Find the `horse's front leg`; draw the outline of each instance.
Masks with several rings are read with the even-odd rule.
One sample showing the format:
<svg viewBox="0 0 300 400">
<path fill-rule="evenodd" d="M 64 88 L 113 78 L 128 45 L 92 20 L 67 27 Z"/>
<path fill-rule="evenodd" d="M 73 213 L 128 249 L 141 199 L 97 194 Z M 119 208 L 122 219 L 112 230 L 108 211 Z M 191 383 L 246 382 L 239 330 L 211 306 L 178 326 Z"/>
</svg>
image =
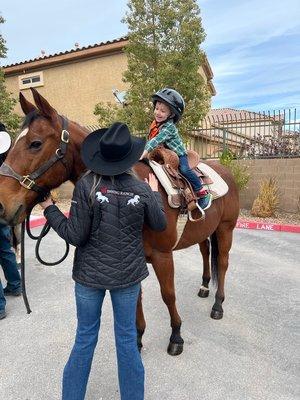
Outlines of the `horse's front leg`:
<svg viewBox="0 0 300 400">
<path fill-rule="evenodd" d="M 146 324 L 143 311 L 142 300 L 142 288 L 141 288 L 138 299 L 137 305 L 136 318 L 137 338 L 137 345 L 140 352 L 143 346 L 142 341 L 142 337 L 144 333 L 146 326 Z"/>
<path fill-rule="evenodd" d="M 169 310 L 172 332 L 167 350 L 169 355 L 178 355 L 182 353 L 183 349 L 184 340 L 182 339 L 180 331 L 182 322 L 177 310 L 176 305 L 175 289 L 174 278 L 174 265 L 172 252 L 166 253 L 161 252 L 157 251 L 153 251 L 153 253 L 151 257 L 154 270 L 159 281 L 161 292 L 162 297 Z"/>
</svg>

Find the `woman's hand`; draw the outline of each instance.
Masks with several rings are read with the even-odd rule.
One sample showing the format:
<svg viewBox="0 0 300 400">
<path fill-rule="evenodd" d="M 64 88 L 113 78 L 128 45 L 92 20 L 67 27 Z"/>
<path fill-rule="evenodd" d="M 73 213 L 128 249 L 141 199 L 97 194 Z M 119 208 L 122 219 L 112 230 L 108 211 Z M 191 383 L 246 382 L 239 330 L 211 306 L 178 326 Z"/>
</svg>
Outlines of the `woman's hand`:
<svg viewBox="0 0 300 400">
<path fill-rule="evenodd" d="M 53 202 L 50 196 L 47 199 L 42 202 L 39 203 L 40 206 L 44 209 L 46 209 L 48 206 L 53 205 Z"/>
<path fill-rule="evenodd" d="M 149 179 L 145 178 L 145 182 L 147 182 L 151 188 L 153 192 L 154 191 L 158 191 L 158 181 L 156 177 L 153 173 L 149 173 L 149 176 L 148 178 Z"/>
</svg>

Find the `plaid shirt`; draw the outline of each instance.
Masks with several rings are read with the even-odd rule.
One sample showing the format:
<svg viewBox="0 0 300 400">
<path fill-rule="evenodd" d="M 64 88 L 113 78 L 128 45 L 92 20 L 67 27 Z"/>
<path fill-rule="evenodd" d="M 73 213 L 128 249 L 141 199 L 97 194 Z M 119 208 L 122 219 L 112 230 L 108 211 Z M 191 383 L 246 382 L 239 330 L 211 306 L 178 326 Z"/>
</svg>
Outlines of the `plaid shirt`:
<svg viewBox="0 0 300 400">
<path fill-rule="evenodd" d="M 182 140 L 178 132 L 178 130 L 174 123 L 169 121 L 159 127 L 159 132 L 154 138 L 150 140 L 146 143 L 145 150 L 149 152 L 154 149 L 161 144 L 163 144 L 168 148 L 173 151 L 179 156 L 188 154 L 187 153 Z"/>
</svg>

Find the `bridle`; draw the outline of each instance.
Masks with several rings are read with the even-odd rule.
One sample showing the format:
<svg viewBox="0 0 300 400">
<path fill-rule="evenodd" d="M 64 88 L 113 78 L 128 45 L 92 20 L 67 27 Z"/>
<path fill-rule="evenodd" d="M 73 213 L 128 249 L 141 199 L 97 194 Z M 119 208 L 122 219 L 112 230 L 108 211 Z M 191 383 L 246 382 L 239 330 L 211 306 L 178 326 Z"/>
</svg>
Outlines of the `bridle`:
<svg viewBox="0 0 300 400">
<path fill-rule="evenodd" d="M 16 172 L 13 168 L 4 162 L 0 167 L 0 175 L 10 177 L 17 180 L 20 184 L 20 185 L 28 190 L 33 190 L 39 194 L 38 198 L 39 202 L 49 196 L 49 189 L 36 184 L 36 180 L 40 177 L 54 165 L 57 161 L 61 161 L 67 170 L 68 171 L 67 163 L 64 158 L 66 154 L 69 141 L 70 135 L 67 129 L 68 127 L 68 122 L 66 118 L 60 116 L 62 123 L 62 128 L 59 147 L 55 151 L 54 155 L 37 169 L 29 174 L 25 175 L 21 175 Z"/>
<path fill-rule="evenodd" d="M 20 185 L 28 190 L 32 190 L 38 193 L 37 203 L 45 199 L 49 196 L 50 192 L 48 188 L 37 185 L 36 180 L 52 167 L 57 161 L 61 161 L 69 173 L 68 166 L 65 157 L 70 137 L 68 130 L 68 122 L 66 118 L 60 115 L 62 122 L 62 129 L 60 139 L 60 143 L 53 156 L 36 170 L 27 175 L 21 175 L 14 171 L 8 164 L 4 163 L 0 166 L 0 175 L 10 177 L 17 180 L 20 184 Z M 50 229 L 50 225 L 46 222 L 39 236 L 34 236 L 30 230 L 30 219 L 31 209 L 22 225 L 21 234 L 21 266 L 22 292 L 23 298 L 28 314 L 31 312 L 26 292 L 25 279 L 25 245 L 24 247 L 25 239 L 25 225 L 27 233 L 31 239 L 37 240 L 35 252 L 37 258 L 42 264 L 51 266 L 56 265 L 63 261 L 68 256 L 69 250 L 69 245 L 66 241 L 66 251 L 62 258 L 55 262 L 47 262 L 41 259 L 39 253 L 39 249 L 42 238 L 46 236 Z"/>
</svg>

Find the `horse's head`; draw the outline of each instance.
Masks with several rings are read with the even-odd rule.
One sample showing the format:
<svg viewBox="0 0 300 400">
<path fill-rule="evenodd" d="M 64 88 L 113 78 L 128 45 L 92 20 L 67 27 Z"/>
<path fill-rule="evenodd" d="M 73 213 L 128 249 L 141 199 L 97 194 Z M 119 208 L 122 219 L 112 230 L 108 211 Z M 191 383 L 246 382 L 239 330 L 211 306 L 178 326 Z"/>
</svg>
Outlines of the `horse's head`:
<svg viewBox="0 0 300 400">
<path fill-rule="evenodd" d="M 35 105 L 31 104 L 20 92 L 20 103 L 23 111 L 26 116 L 20 133 L 15 140 L 4 163 L 0 168 L 0 222 L 5 222 L 14 225 L 23 221 L 26 215 L 39 200 L 52 189 L 69 179 L 74 182 L 84 169 L 80 156 L 80 144 L 86 135 L 86 131 L 78 125 L 63 118 L 57 112 L 36 90 L 32 89 Z"/>
</svg>

